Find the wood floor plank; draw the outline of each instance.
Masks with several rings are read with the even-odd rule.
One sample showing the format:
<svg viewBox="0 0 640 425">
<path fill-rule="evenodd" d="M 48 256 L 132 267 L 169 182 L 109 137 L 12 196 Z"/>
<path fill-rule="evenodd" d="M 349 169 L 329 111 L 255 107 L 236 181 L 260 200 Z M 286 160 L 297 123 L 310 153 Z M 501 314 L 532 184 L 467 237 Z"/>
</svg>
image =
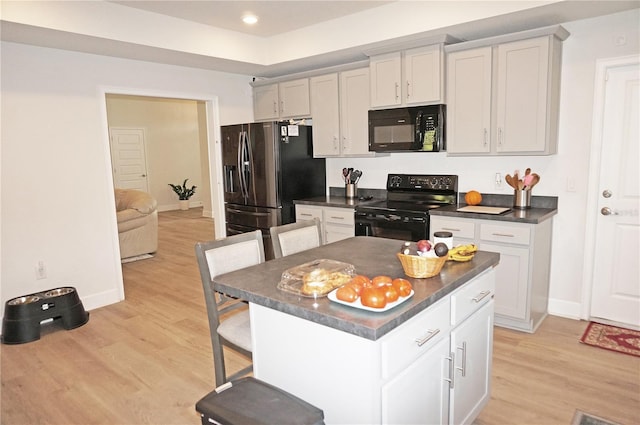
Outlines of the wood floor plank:
<svg viewBox="0 0 640 425">
<path fill-rule="evenodd" d="M 159 216 L 159 250 L 153 258 L 123 265 L 126 301 L 91 311 L 89 323 L 68 332 L 53 324 L 44 328 L 40 340 L 25 344 L 0 346 L 1 393 L 0 398 L 0 423 L 4 425 L 86 425 L 198 424 L 200 420 L 194 404 L 214 388 L 214 374 L 205 305 L 194 252 L 195 241 L 214 239 L 213 220 L 201 216 L 202 209 L 195 208 L 187 211 L 162 212 Z M 476 421 L 476 425 L 569 425 L 576 408 L 627 425 L 640 424 L 640 358 L 583 345 L 578 342 L 587 323 L 550 316 L 533 335 L 495 327 L 494 356 L 491 400 Z M 247 359 L 228 350 L 227 359 L 229 371 L 238 370 L 247 364 Z"/>
</svg>

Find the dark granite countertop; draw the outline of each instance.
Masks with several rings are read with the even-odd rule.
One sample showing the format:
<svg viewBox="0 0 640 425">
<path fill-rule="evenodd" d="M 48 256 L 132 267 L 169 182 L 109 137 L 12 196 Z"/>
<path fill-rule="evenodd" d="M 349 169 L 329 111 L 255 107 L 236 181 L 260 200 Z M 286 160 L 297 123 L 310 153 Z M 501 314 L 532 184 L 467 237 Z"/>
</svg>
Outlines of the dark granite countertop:
<svg viewBox="0 0 640 425">
<path fill-rule="evenodd" d="M 295 204 L 328 207 L 354 208 L 359 205 L 362 205 L 368 203 L 381 201 L 386 199 L 386 190 L 376 189 L 370 189 L 358 188 L 357 192 L 358 198 L 347 198 L 345 195 L 345 187 L 330 187 L 329 195 L 295 200 L 292 202 Z"/>
<path fill-rule="evenodd" d="M 353 264 L 357 273 L 373 277 L 379 275 L 387 275 L 393 278 L 406 276 L 396 255 L 403 241 L 391 239 L 366 237 L 354 237 L 316 248 L 216 277 L 214 281 L 215 289 L 248 301 L 368 339 L 376 340 L 391 331 L 484 271 L 498 264 L 500 254 L 489 252 L 478 252 L 472 261 L 464 263 L 447 262 L 438 276 L 425 279 L 408 278 L 412 283 L 415 294 L 405 302 L 385 312 L 371 312 L 332 302 L 326 297 L 315 300 L 286 292 L 277 288 L 283 271 L 308 262 L 320 259 L 331 259 Z"/>
<path fill-rule="evenodd" d="M 546 220 L 557 214 L 557 209 L 543 208 L 537 208 L 521 209 L 513 208 L 508 205 L 500 205 L 511 209 L 505 213 L 499 214 L 474 213 L 466 212 L 458 212 L 457 209 L 466 206 L 466 204 L 459 204 L 433 209 L 428 213 L 432 216 L 442 216 L 466 218 L 500 221 L 506 221 L 513 222 L 537 224 Z"/>
</svg>

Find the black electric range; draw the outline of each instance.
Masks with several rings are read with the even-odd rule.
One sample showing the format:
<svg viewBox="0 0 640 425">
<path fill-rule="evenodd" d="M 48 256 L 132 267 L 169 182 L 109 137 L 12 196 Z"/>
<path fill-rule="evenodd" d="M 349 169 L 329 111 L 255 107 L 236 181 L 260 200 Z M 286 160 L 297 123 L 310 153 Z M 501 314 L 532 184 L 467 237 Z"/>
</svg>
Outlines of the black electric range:
<svg viewBox="0 0 640 425">
<path fill-rule="evenodd" d="M 355 208 L 355 234 L 359 236 L 367 236 L 382 237 L 412 241 L 429 238 L 429 210 L 443 206 L 457 203 L 458 192 L 458 176 L 454 175 L 389 174 L 387 178 L 387 200 L 360 205 Z"/>
</svg>

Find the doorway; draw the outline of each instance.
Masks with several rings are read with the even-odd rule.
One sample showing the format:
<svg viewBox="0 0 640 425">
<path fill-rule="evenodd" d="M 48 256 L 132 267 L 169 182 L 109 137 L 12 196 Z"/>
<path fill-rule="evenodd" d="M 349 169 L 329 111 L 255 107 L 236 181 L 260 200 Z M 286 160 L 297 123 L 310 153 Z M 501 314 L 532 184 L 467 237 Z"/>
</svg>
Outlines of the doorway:
<svg viewBox="0 0 640 425">
<path fill-rule="evenodd" d="M 181 185 L 187 178 L 189 186 L 197 186 L 196 194 L 188 201 L 191 208 L 203 206 L 203 214 L 209 217 L 213 216 L 212 210 L 206 105 L 200 100 L 114 94 L 106 94 L 107 116 L 110 133 L 111 154 L 115 186 L 123 188 L 138 188 L 149 193 L 158 201 L 158 211 L 174 210 L 179 208 L 178 198 L 168 184 Z"/>
<path fill-rule="evenodd" d="M 583 318 L 611 324 L 640 329 L 640 271 L 637 254 L 640 250 L 640 175 L 639 171 L 640 153 L 640 125 L 637 118 L 640 114 L 640 56 L 632 56 L 597 61 L 596 88 L 594 107 L 594 122 L 591 154 L 589 192 L 587 207 L 587 228 L 593 230 L 588 233 L 586 242 L 585 271 L 586 280 L 583 301 Z"/>
</svg>

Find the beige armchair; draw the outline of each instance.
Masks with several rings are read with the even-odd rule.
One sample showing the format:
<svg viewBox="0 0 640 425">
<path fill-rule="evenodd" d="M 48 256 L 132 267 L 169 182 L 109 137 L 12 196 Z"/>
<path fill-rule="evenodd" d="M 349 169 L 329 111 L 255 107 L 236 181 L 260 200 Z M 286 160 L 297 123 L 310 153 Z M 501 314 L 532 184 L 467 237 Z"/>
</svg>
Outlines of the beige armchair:
<svg viewBox="0 0 640 425">
<path fill-rule="evenodd" d="M 148 193 L 132 189 L 115 189 L 115 196 L 119 242 L 120 246 L 121 258 L 126 258 L 148 253 L 152 253 L 157 250 L 158 242 L 158 232 L 157 201 Z"/>
</svg>

